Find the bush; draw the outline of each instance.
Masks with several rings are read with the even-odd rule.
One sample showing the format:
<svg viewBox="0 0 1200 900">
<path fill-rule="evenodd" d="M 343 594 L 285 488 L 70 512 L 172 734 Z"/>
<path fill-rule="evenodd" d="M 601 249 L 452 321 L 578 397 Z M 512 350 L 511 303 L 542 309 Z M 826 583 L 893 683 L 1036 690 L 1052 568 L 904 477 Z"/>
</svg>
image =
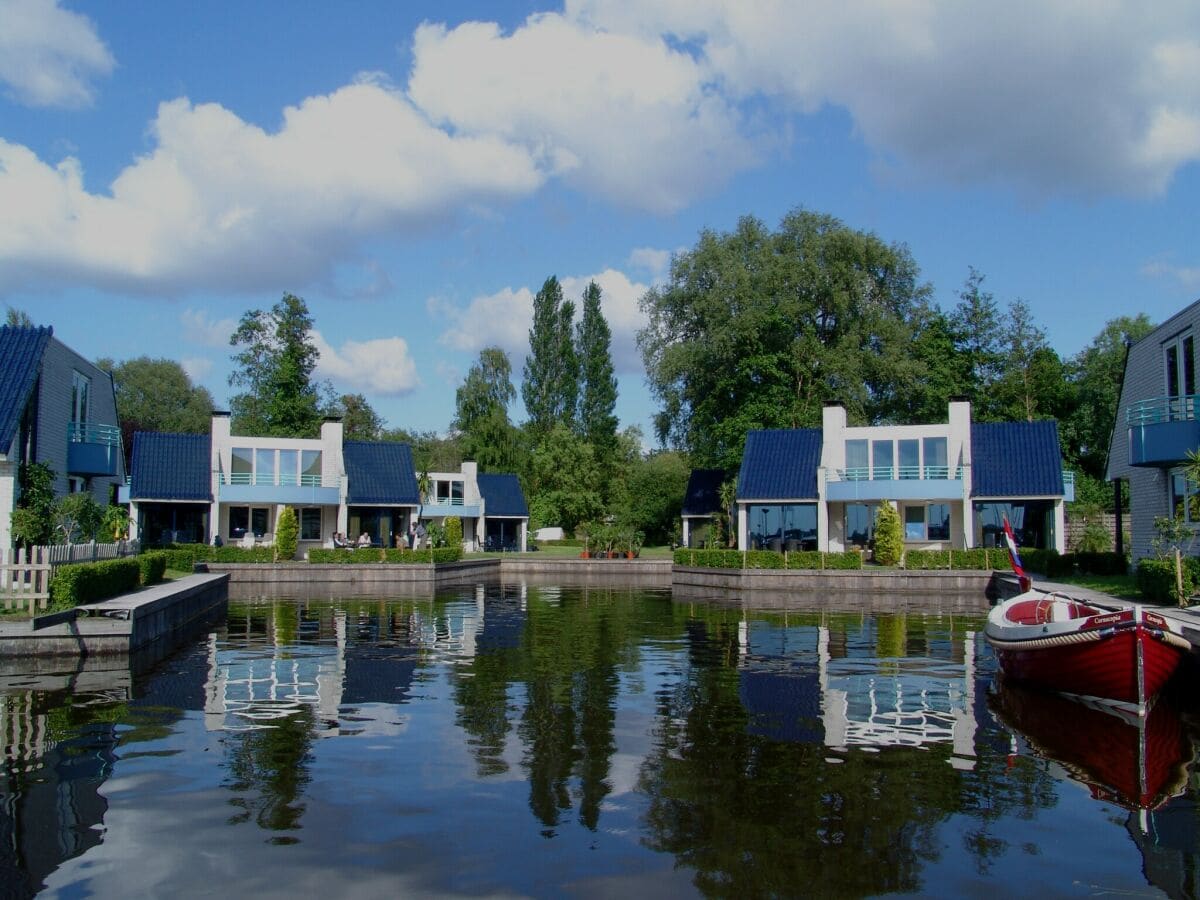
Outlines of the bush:
<svg viewBox="0 0 1200 900">
<path fill-rule="evenodd" d="M 824 568 L 839 570 L 859 570 L 863 568 L 863 554 L 855 551 L 840 553 L 822 553 Z"/>
<path fill-rule="evenodd" d="M 167 557 L 164 551 L 149 551 L 136 557 L 139 564 L 140 574 L 140 581 L 142 585 L 152 585 L 161 581 L 167 566 Z"/>
<path fill-rule="evenodd" d="M 285 507 L 277 516 L 275 536 L 275 560 L 280 561 L 292 561 L 296 555 L 298 544 L 299 526 L 295 511 L 290 507 Z"/>
<path fill-rule="evenodd" d="M 1138 563 L 1136 573 L 1137 588 L 1145 599 L 1151 602 L 1166 604 L 1177 603 L 1174 561 L 1170 559 L 1143 558 Z M 1182 574 L 1185 599 L 1195 592 L 1197 583 L 1197 565 L 1194 559 L 1190 558 L 1185 561 Z"/>
<path fill-rule="evenodd" d="M 674 562 L 679 565 L 698 567 L 736 569 L 742 569 L 742 551 L 735 550 L 717 549 L 698 550 L 694 549 L 682 549 L 675 551 Z"/>
<path fill-rule="evenodd" d="M 786 554 L 786 567 L 790 570 L 816 570 L 824 568 L 823 554 L 818 551 L 791 551 Z"/>
<path fill-rule="evenodd" d="M 875 548 L 875 562 L 885 566 L 893 566 L 899 564 L 903 554 L 903 533 L 898 511 L 889 502 L 884 502 L 879 505 L 876 519 L 874 536 Z"/>
<path fill-rule="evenodd" d="M 463 530 L 461 518 L 457 516 L 449 516 L 445 518 L 445 542 L 447 547 L 461 547 L 463 542 Z"/>
<path fill-rule="evenodd" d="M 914 549 L 906 552 L 904 556 L 904 567 L 909 570 L 947 570 L 952 568 L 951 551 L 947 550 L 926 550 Z"/>
<path fill-rule="evenodd" d="M 991 558 L 997 551 L 980 548 L 950 551 L 950 565 L 952 569 L 979 570 L 988 570 L 992 568 Z M 1008 562 L 1007 552 L 1001 550 L 1004 564 Z"/>
<path fill-rule="evenodd" d="M 758 551 L 746 551 L 744 567 L 748 569 L 780 569 L 784 568 L 785 559 L 782 553 L 758 550 Z"/>
<path fill-rule="evenodd" d="M 93 603 L 136 589 L 139 584 L 141 569 L 138 559 L 133 557 L 89 563 L 64 564 L 56 569 L 50 582 L 50 608 L 55 611 Z"/>
<path fill-rule="evenodd" d="M 457 547 L 446 547 L 418 550 L 388 548 L 383 550 L 376 548 L 349 549 L 345 548 L 331 549 L 314 549 L 308 552 L 308 562 L 312 564 L 422 564 L 455 562 L 462 558 L 461 544 Z"/>
<path fill-rule="evenodd" d="M 1074 554 L 1077 567 L 1081 573 L 1097 575 L 1125 575 L 1128 570 L 1128 560 L 1125 555 L 1112 552 L 1078 552 Z"/>
</svg>

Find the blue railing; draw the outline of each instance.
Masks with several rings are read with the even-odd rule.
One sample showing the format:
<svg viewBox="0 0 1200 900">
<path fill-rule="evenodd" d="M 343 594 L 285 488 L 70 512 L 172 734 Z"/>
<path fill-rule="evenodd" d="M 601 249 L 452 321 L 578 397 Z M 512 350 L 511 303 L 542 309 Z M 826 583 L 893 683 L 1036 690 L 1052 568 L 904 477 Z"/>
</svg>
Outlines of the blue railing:
<svg viewBox="0 0 1200 900">
<path fill-rule="evenodd" d="M 1132 404 L 1127 410 L 1127 426 L 1132 427 L 1176 421 L 1187 421 L 1196 419 L 1197 406 L 1200 395 L 1181 395 L 1176 396 L 1152 398 Z"/>
<path fill-rule="evenodd" d="M 112 446 L 119 446 L 121 442 L 121 432 L 118 426 L 89 423 L 70 423 L 68 430 L 68 440 L 72 443 L 88 443 Z"/>
<path fill-rule="evenodd" d="M 264 473 L 220 473 L 220 483 L 232 485 L 320 487 L 339 487 L 339 481 L 337 477 L 326 478 L 320 475 L 304 475 Z"/>
<path fill-rule="evenodd" d="M 829 481 L 869 481 L 892 480 L 962 480 L 962 468 L 960 467 L 953 471 L 949 466 L 928 465 L 930 466 L 898 466 L 854 467 L 830 471 Z"/>
</svg>

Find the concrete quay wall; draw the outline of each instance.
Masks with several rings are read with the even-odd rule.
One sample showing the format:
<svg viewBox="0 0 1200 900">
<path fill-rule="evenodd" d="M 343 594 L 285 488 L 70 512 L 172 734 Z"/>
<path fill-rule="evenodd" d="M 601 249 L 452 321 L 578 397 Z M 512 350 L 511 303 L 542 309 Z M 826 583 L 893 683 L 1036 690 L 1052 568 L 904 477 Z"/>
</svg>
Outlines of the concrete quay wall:
<svg viewBox="0 0 1200 900">
<path fill-rule="evenodd" d="M 228 598 L 229 575 L 221 574 L 197 574 L 90 605 L 18 622 L 0 622 L 0 658 L 44 656 L 82 656 L 130 653 L 162 641 L 173 643 L 190 631 L 193 625 L 210 617 L 224 614 Z"/>
</svg>

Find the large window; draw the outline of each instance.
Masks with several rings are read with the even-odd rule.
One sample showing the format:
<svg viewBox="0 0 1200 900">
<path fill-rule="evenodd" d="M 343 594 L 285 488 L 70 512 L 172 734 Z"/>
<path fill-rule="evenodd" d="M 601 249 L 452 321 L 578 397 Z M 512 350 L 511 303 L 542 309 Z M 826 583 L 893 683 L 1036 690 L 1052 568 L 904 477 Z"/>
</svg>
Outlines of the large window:
<svg viewBox="0 0 1200 900">
<path fill-rule="evenodd" d="M 258 485 L 275 485 L 275 469 L 276 451 L 272 449 L 257 449 L 255 453 L 255 472 L 254 483 Z"/>
<path fill-rule="evenodd" d="M 451 480 L 436 480 L 434 487 L 435 503 L 460 506 L 464 503 L 464 481 L 459 479 Z"/>
<path fill-rule="evenodd" d="M 320 486 L 322 482 L 322 451 L 287 449 L 233 447 L 231 453 L 231 483 L 235 484 Z"/>
<path fill-rule="evenodd" d="M 234 447 L 231 452 L 231 484 L 248 484 L 252 483 L 254 456 L 253 451 L 249 448 L 240 448 Z"/>
<path fill-rule="evenodd" d="M 947 455 L 947 437 L 927 437 L 923 439 L 924 459 L 924 478 L 944 479 L 949 478 Z"/>
<path fill-rule="evenodd" d="M 318 506 L 299 509 L 299 536 L 301 540 L 310 541 L 322 540 L 322 511 Z"/>
<path fill-rule="evenodd" d="M 895 477 L 893 469 L 894 457 L 894 450 L 893 441 L 872 441 L 872 463 L 873 467 L 872 478 L 879 480 L 891 480 Z"/>
<path fill-rule="evenodd" d="M 229 508 L 229 530 L 228 537 L 232 540 L 242 539 L 249 530 L 257 538 L 261 538 L 268 533 L 269 512 L 268 508 L 239 506 Z"/>
<path fill-rule="evenodd" d="M 278 455 L 279 485 L 296 485 L 300 483 L 298 469 L 299 451 L 292 449 L 280 449 Z"/>
<path fill-rule="evenodd" d="M 748 528 L 751 547 L 755 549 L 788 550 L 817 550 L 817 519 L 816 504 L 760 504 L 750 505 L 748 511 Z"/>
<path fill-rule="evenodd" d="M 90 396 L 90 379 L 79 372 L 72 371 L 72 396 L 71 423 L 77 425 L 86 424 L 89 420 Z"/>
<path fill-rule="evenodd" d="M 1003 547 L 1003 519 L 1007 517 L 1020 547 L 1051 549 L 1056 545 L 1055 532 L 1054 502 L 1046 500 L 1027 500 L 1008 502 L 981 502 L 974 505 L 976 524 L 976 546 L 993 547 Z"/>
<path fill-rule="evenodd" d="M 308 486 L 317 486 L 321 485 L 322 467 L 322 450 L 302 450 L 300 458 L 301 470 L 301 484 Z"/>
<path fill-rule="evenodd" d="M 862 547 L 867 547 L 873 538 L 875 519 L 878 508 L 877 504 L 847 504 L 845 514 L 845 531 L 847 544 Z"/>
<path fill-rule="evenodd" d="M 845 445 L 846 457 L 846 480 L 867 480 L 869 476 L 869 466 L 868 441 L 864 439 L 847 440 Z"/>
<path fill-rule="evenodd" d="M 899 459 L 899 474 L 901 479 L 916 479 L 921 477 L 920 464 L 920 441 L 916 439 L 903 439 L 898 441 Z"/>
<path fill-rule="evenodd" d="M 1180 472 L 1171 473 L 1170 480 L 1171 495 L 1170 500 L 1172 513 L 1175 517 L 1180 518 L 1189 523 L 1200 523 L 1200 491 Z"/>
<path fill-rule="evenodd" d="M 950 537 L 950 509 L 948 504 L 935 503 L 922 506 L 905 506 L 905 541 L 948 541 Z"/>
</svg>

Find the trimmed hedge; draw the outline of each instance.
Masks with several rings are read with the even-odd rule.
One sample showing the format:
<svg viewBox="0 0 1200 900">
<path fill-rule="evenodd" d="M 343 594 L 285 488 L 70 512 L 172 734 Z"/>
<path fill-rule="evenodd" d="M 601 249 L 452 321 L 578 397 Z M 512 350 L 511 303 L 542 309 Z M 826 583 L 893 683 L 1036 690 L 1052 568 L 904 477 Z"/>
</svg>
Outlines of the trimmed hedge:
<svg viewBox="0 0 1200 900">
<path fill-rule="evenodd" d="M 140 574 L 140 581 L 142 585 L 151 585 L 160 582 L 163 578 L 167 563 L 167 555 L 162 551 L 149 551 L 136 557 L 139 564 Z"/>
<path fill-rule="evenodd" d="M 141 565 L 137 558 L 130 557 L 96 562 L 67 564 L 57 567 L 50 581 L 50 608 L 55 611 L 93 603 L 136 589 L 139 585 Z"/>
<path fill-rule="evenodd" d="M 275 548 L 269 546 L 265 547 L 245 548 L 234 546 L 213 547 L 207 544 L 173 545 L 161 552 L 167 556 L 167 568 L 178 571 L 192 572 L 195 562 L 241 563 L 275 563 Z"/>
<path fill-rule="evenodd" d="M 462 558 L 462 550 L 461 546 L 420 550 L 365 548 L 356 548 L 314 549 L 309 551 L 308 560 L 309 564 L 417 564 L 446 563 L 458 561 Z"/>
<path fill-rule="evenodd" d="M 744 551 L 720 549 L 697 550 L 693 549 L 680 549 L 675 551 L 673 560 L 676 565 L 710 568 L 736 569 L 807 570 L 835 569 L 844 570 L 862 569 L 862 554 L 857 552 L 839 553 L 826 553 L 815 551 L 791 551 L 784 553 L 769 551 Z"/>
<path fill-rule="evenodd" d="M 1142 558 L 1138 563 L 1136 571 L 1136 582 L 1138 590 L 1147 601 L 1165 604 L 1177 603 L 1174 562 L 1170 559 Z M 1191 596 L 1197 589 L 1197 569 L 1196 560 L 1190 558 L 1185 560 L 1182 573 L 1183 587 L 1185 596 Z"/>
<path fill-rule="evenodd" d="M 1011 567 L 1007 551 L 1000 548 L 973 548 L 969 549 L 926 550 L 913 549 L 905 552 L 903 564 L 907 570 L 1006 570 Z"/>
</svg>

